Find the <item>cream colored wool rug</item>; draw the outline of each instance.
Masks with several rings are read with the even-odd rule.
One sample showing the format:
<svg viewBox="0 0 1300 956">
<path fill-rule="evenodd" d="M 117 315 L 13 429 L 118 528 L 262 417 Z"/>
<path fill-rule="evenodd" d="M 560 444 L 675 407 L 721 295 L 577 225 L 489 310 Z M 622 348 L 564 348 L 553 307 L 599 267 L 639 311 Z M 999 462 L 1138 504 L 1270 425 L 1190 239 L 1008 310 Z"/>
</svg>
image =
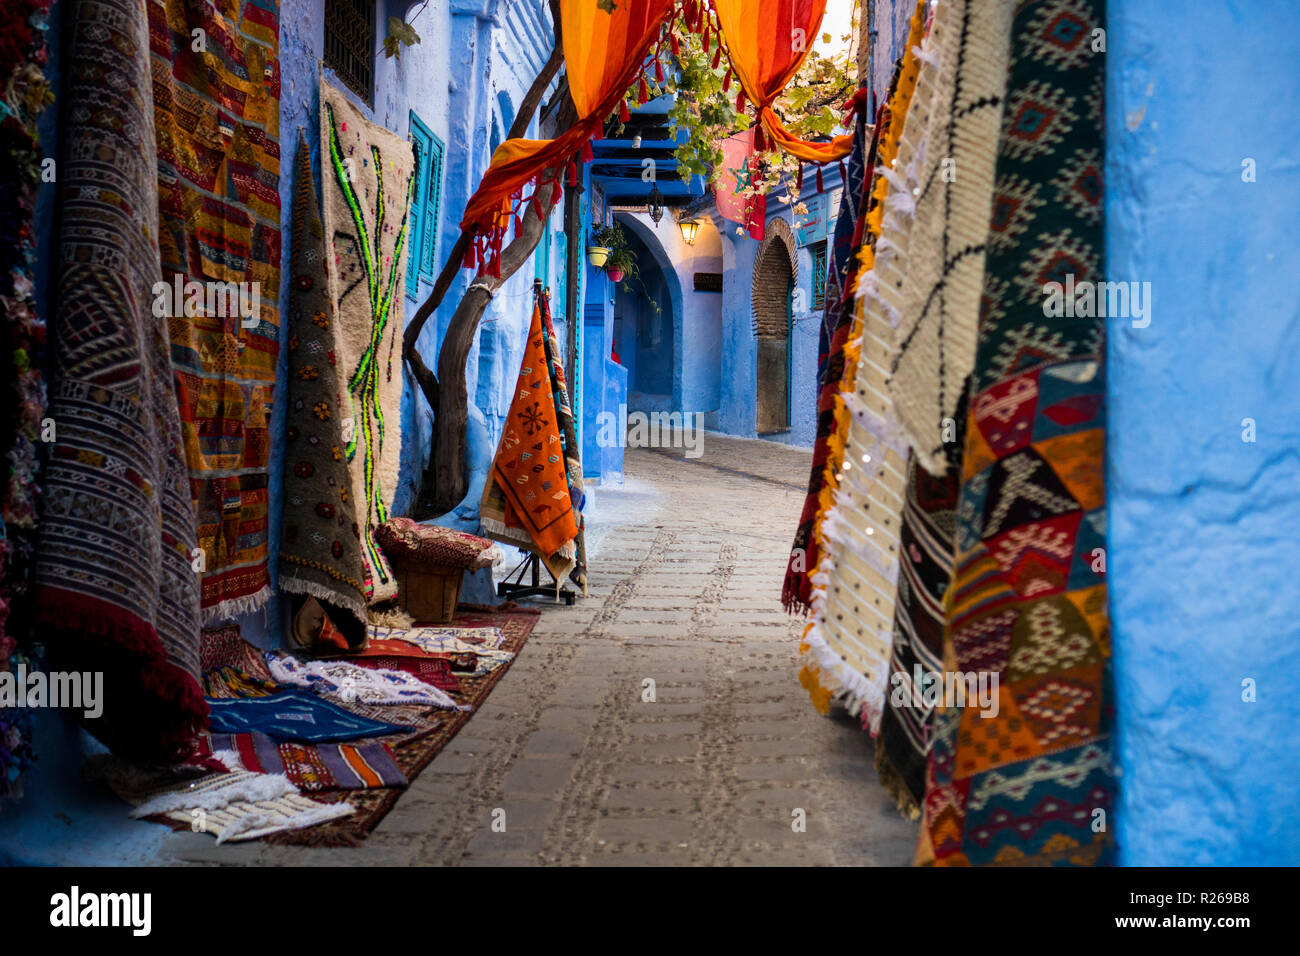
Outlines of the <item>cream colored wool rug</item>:
<svg viewBox="0 0 1300 956">
<path fill-rule="evenodd" d="M 323 210 L 331 298 L 333 302 L 335 353 L 344 395 L 340 412 L 345 455 L 348 459 L 366 574 L 366 598 L 372 604 L 393 598 L 398 591 L 395 575 L 374 538 L 374 530 L 388 519 L 400 467 L 401 338 L 404 324 L 404 287 L 414 160 L 410 142 L 366 120 L 341 91 L 321 82 L 321 109 Z"/>
<path fill-rule="evenodd" d="M 851 713 L 862 713 L 864 723 L 874 734 L 880 723 L 888 677 L 898 567 L 900 518 L 906 479 L 907 447 L 886 386 L 901 305 L 916 185 L 896 171 L 919 168 L 914 158 L 928 131 L 934 81 L 926 76 L 937 68 L 934 32 L 905 54 L 902 71 L 920 70 L 906 113 L 894 166 L 879 171 L 890 183 L 871 270 L 860 278 L 856 303 L 862 336 L 853 392 L 843 395 L 850 419 L 839 486 L 821 528 L 827 543 L 813 581 L 813 620 L 803 637 L 816 665 L 816 682 L 841 697 Z"/>
<path fill-rule="evenodd" d="M 908 256 L 888 387 L 898 419 L 923 468 L 936 473 L 943 471 L 943 445 L 956 439 L 954 416 L 966 377 L 973 367 L 995 167 L 1007 73 L 1012 0 L 941 0 L 936 8 L 931 31 L 933 61 L 918 80 L 918 97 L 930 105 L 925 137 L 916 139 L 910 167 L 897 172 L 917 189 Z"/>
</svg>

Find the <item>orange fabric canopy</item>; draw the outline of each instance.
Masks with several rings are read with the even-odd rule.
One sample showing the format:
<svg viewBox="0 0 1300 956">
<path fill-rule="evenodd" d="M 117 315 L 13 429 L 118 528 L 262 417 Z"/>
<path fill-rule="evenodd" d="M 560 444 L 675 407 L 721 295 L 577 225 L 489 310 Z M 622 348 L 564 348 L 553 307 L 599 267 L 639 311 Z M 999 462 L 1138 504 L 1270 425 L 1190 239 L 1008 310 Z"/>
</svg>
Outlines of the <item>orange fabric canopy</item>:
<svg viewBox="0 0 1300 956">
<path fill-rule="evenodd" d="M 600 9 L 597 0 L 560 0 L 561 30 L 568 86 L 578 113 L 578 122 L 556 140 L 509 139 L 498 148 L 479 187 L 469 201 L 461 225 L 463 231 L 479 236 L 466 259 L 467 267 L 482 263 L 495 268 L 515 204 L 527 184 L 538 179 L 544 170 L 565 167 L 601 127 L 643 69 L 648 54 L 659 39 L 662 27 L 674 11 L 674 0 L 621 0 L 611 14 Z"/>
<path fill-rule="evenodd" d="M 789 133 L 770 106 L 799 69 L 818 33 L 825 12 L 826 0 L 711 0 L 725 42 L 733 72 L 741 84 L 744 94 L 754 105 L 764 128 L 777 146 L 799 159 L 816 163 L 824 163 L 844 157 L 852 150 L 852 135 L 839 135 L 827 144 L 802 140 Z"/>
</svg>

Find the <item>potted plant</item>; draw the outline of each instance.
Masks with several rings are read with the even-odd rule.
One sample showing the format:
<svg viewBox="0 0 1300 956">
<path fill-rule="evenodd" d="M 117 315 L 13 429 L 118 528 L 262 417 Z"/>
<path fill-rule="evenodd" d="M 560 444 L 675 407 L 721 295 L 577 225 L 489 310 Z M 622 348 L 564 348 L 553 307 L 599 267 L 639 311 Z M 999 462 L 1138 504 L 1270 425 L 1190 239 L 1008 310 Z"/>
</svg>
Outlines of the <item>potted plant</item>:
<svg viewBox="0 0 1300 956">
<path fill-rule="evenodd" d="M 602 268 L 606 266 L 609 255 L 617 249 L 625 247 L 626 241 L 620 226 L 616 223 L 593 230 L 587 250 L 588 260 L 594 268 Z"/>
<path fill-rule="evenodd" d="M 616 283 L 622 281 L 625 276 L 636 272 L 636 255 L 629 249 L 625 247 L 612 249 L 606 259 L 604 268 L 609 279 Z"/>
</svg>

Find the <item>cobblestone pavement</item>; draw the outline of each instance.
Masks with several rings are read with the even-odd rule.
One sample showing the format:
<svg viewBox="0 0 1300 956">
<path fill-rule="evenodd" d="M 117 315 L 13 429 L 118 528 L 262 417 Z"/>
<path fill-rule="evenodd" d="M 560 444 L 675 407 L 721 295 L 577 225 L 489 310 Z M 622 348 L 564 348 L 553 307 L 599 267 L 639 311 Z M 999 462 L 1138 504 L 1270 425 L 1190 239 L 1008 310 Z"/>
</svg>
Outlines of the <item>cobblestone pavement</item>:
<svg viewBox="0 0 1300 956">
<path fill-rule="evenodd" d="M 778 444 L 707 435 L 701 459 L 682 459 L 680 450 L 627 450 L 625 488 L 596 488 L 590 595 L 571 608 L 548 605 L 522 653 L 480 709 L 360 848 L 216 847 L 203 835 L 177 834 L 166 848 L 176 857 L 199 863 L 310 864 L 614 864 L 897 865 L 910 863 L 917 826 L 901 818 L 875 777 L 870 739 L 850 719 L 818 716 L 796 679 L 800 620 L 786 617 L 778 601 L 789 543 L 801 505 L 810 454 Z M 496 809 L 504 810 L 505 833 L 491 827 Z M 796 809 L 805 812 L 806 832 L 793 829 Z M 643 701 L 645 681 L 654 681 L 654 702 Z"/>
</svg>

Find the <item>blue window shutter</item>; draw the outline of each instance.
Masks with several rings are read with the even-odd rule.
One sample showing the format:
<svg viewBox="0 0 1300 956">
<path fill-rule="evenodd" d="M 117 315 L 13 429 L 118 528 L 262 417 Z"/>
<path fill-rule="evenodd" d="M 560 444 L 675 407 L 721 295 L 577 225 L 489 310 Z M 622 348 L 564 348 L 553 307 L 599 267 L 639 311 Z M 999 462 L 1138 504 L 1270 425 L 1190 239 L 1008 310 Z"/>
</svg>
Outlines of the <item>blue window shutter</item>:
<svg viewBox="0 0 1300 956">
<path fill-rule="evenodd" d="M 436 255 L 445 148 L 441 140 L 426 129 L 428 145 L 425 169 L 426 195 L 420 261 L 420 274 L 432 281 L 436 278 L 437 268 Z"/>
<path fill-rule="evenodd" d="M 426 212 L 429 200 L 429 181 L 428 170 L 432 136 L 423 122 L 412 110 L 410 117 L 410 137 L 412 142 L 415 165 L 413 171 L 415 183 L 412 193 L 412 204 L 408 219 L 406 289 L 407 297 L 418 298 L 418 280 L 422 270 L 422 249 L 427 241 L 425 234 Z"/>
</svg>

